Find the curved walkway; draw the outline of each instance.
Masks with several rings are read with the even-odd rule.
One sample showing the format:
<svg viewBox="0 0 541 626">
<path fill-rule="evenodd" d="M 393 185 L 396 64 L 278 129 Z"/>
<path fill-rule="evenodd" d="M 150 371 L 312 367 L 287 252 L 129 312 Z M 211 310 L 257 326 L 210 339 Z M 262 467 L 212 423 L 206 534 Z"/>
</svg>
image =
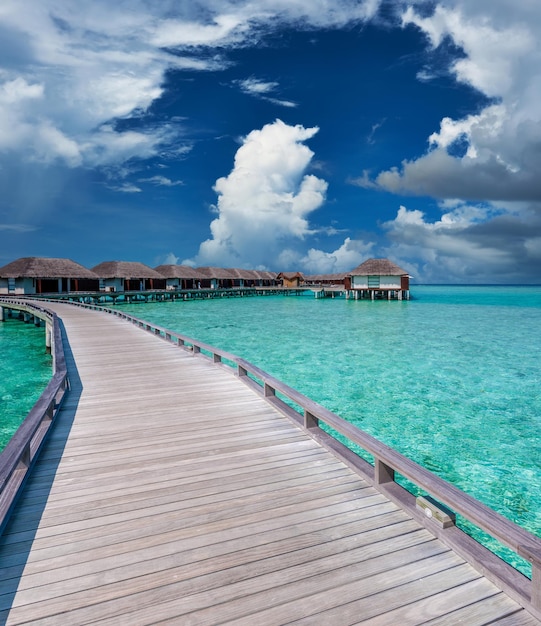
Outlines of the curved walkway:
<svg viewBox="0 0 541 626">
<path fill-rule="evenodd" d="M 146 624 L 333 624 L 502 624 L 527 625 L 539 623 L 423 528 L 227 371 L 114 317 L 60 303 L 49 305 L 62 318 L 72 390 L 4 535 L 0 539 L 0 624 L 107 624 L 136 626 Z"/>
</svg>

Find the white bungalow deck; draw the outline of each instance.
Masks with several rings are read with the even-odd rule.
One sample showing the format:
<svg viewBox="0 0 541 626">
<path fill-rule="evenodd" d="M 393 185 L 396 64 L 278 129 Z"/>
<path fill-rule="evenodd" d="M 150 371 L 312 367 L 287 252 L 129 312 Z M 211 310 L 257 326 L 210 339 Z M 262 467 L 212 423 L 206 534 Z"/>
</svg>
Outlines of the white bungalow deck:
<svg viewBox="0 0 541 626">
<path fill-rule="evenodd" d="M 118 318 L 61 303 L 49 304 L 64 322 L 71 390 L 0 543 L 0 622 L 8 624 L 108 624 L 136 626 L 146 624 L 334 624 L 479 624 L 534 625 L 538 621 L 426 530 L 232 374 Z"/>
</svg>

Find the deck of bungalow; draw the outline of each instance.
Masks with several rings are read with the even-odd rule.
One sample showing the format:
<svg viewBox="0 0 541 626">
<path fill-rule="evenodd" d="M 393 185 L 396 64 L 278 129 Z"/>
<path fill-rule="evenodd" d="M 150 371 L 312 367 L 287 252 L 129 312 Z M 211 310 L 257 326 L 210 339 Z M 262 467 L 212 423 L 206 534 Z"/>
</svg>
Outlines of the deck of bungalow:
<svg viewBox="0 0 541 626">
<path fill-rule="evenodd" d="M 237 358 L 235 371 L 226 364 L 234 357 L 132 318 L 65 303 L 38 304 L 38 316 L 54 314 L 47 322 L 47 332 L 55 350 L 56 370 L 67 372 L 41 410 L 54 423 L 43 442 L 30 444 L 17 460 L 15 445 L 8 449 L 13 471 L 25 485 L 7 515 L 0 541 L 0 623 L 12 624 L 183 624 L 336 624 L 502 624 L 527 626 L 540 623 L 536 587 L 480 547 L 469 563 L 463 555 L 474 540 L 459 540 L 460 550 L 451 549 L 448 539 L 461 531 L 438 524 L 420 509 L 402 506 L 403 495 L 392 479 L 391 458 L 381 445 L 381 462 L 365 477 L 348 453 L 337 454 L 317 423 L 329 413 L 298 395 L 293 398 L 305 406 L 303 424 L 292 418 L 277 396 L 288 388 Z M 262 393 L 257 393 L 250 373 L 264 379 Z M 0 469 L 4 492 L 10 478 L 6 463 Z M 512 528 L 501 521 L 504 536 Z"/>
</svg>

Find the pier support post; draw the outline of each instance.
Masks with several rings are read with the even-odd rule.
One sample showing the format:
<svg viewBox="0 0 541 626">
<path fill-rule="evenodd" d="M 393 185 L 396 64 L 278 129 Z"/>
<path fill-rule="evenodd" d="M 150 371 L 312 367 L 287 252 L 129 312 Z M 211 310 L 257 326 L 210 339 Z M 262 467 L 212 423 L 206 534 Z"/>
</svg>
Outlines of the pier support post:
<svg viewBox="0 0 541 626">
<path fill-rule="evenodd" d="M 4 317 L 4 307 L 0 306 L 0 322 L 3 322 L 5 318 Z"/>
</svg>

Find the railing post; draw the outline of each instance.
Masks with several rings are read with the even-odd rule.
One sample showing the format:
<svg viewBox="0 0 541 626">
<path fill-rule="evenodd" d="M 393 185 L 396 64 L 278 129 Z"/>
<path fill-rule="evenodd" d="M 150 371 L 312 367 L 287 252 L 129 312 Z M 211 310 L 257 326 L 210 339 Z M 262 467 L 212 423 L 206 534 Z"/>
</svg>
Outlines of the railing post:
<svg viewBox="0 0 541 626">
<path fill-rule="evenodd" d="M 222 361 L 222 357 L 218 354 L 214 353 L 213 356 L 213 362 L 216 363 L 221 363 Z"/>
<path fill-rule="evenodd" d="M 532 567 L 531 588 L 531 593 L 530 602 L 535 609 L 541 612 L 541 551 L 531 546 L 520 545 L 516 553 L 530 562 Z"/>
<path fill-rule="evenodd" d="M 541 611 L 541 564 L 536 561 L 532 561 L 532 593 L 531 602 L 534 607 L 539 611 Z"/>
<path fill-rule="evenodd" d="M 264 384 L 264 396 L 267 397 L 271 397 L 276 395 L 275 389 L 266 382 Z"/>
<path fill-rule="evenodd" d="M 304 427 L 308 430 L 313 430 L 319 428 L 319 421 L 317 417 L 316 417 L 311 413 L 307 410 L 305 408 L 304 413 Z"/>
<path fill-rule="evenodd" d="M 52 349 L 52 324 L 51 324 L 47 321 L 45 334 L 46 350 L 49 354 L 50 353 Z"/>
<path fill-rule="evenodd" d="M 247 372 L 246 368 L 245 368 L 239 364 L 237 366 L 237 372 L 239 377 L 247 376 Z"/>
<path fill-rule="evenodd" d="M 44 418 L 47 421 L 51 421 L 53 420 L 55 405 L 56 403 L 54 399 L 48 406 L 45 413 Z"/>
<path fill-rule="evenodd" d="M 31 461 L 31 452 L 30 443 L 28 443 L 24 448 L 21 455 L 19 459 L 19 467 L 23 467 L 27 469 L 30 467 Z"/>
<path fill-rule="evenodd" d="M 380 485 L 385 483 L 394 482 L 395 472 L 393 468 L 386 464 L 378 458 L 374 458 L 374 476 L 375 484 Z"/>
</svg>

